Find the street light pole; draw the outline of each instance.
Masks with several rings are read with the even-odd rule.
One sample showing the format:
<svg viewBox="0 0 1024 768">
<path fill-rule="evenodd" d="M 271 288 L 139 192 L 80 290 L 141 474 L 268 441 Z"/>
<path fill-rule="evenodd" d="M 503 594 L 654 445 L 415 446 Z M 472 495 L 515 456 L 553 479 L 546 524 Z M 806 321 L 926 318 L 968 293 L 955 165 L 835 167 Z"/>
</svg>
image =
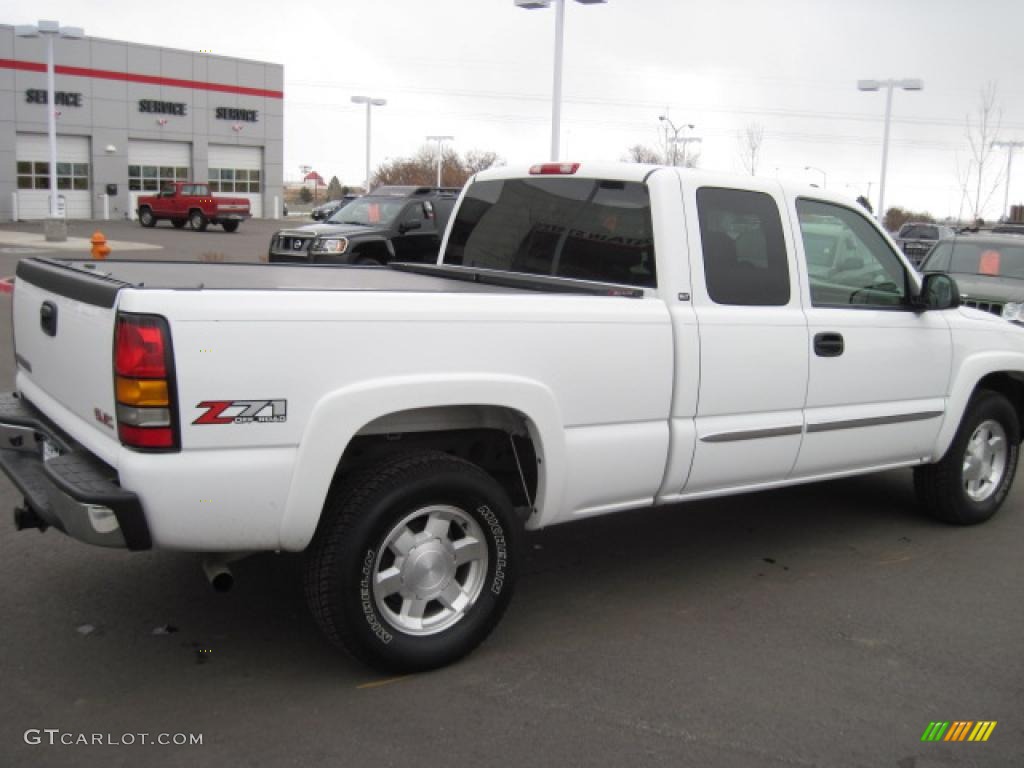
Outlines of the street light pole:
<svg viewBox="0 0 1024 768">
<path fill-rule="evenodd" d="M 885 80 L 860 80 L 856 83 L 859 91 L 877 91 L 884 87 L 887 91 L 884 123 L 882 161 L 879 190 L 879 204 L 877 215 L 878 221 L 884 221 L 885 214 L 884 201 L 891 116 L 892 96 L 894 87 L 898 87 L 904 90 L 915 91 L 923 90 L 923 81 L 919 79 L 889 79 Z"/>
<path fill-rule="evenodd" d="M 56 99 L 54 49 L 54 39 L 58 37 L 70 39 L 80 39 L 85 35 L 81 27 L 61 27 L 56 20 L 40 20 L 37 25 L 19 25 L 14 28 L 16 36 L 24 38 L 45 37 L 47 44 L 47 100 L 49 152 L 49 212 L 46 233 L 47 240 L 65 241 L 67 236 L 65 221 L 58 225 L 59 213 L 57 202 L 57 149 L 56 126 Z"/>
<path fill-rule="evenodd" d="M 994 141 L 991 145 L 995 148 L 1007 148 L 1007 164 L 1006 177 L 1003 212 L 1004 210 L 1004 217 L 1008 222 L 1010 219 L 1010 211 L 1009 200 L 1013 153 L 1015 149 L 1024 148 L 1024 141 Z"/>
<path fill-rule="evenodd" d="M 823 184 L 822 182 L 823 189 L 827 189 L 827 176 L 826 172 L 822 169 L 814 166 L 805 166 L 805 171 L 809 171 L 811 170 L 816 171 L 822 174 L 823 180 Z"/>
<path fill-rule="evenodd" d="M 437 187 L 440 188 L 442 179 L 442 164 L 443 160 L 442 147 L 444 141 L 454 141 L 454 136 L 428 136 L 425 138 L 429 141 L 437 141 L 437 147 L 438 158 L 437 163 Z"/>
<path fill-rule="evenodd" d="M 692 142 L 700 142 L 702 139 L 693 137 L 680 139 L 678 134 L 686 129 L 694 130 L 694 124 L 684 124 L 677 127 L 667 113 L 659 116 L 659 121 L 666 122 L 673 134 L 671 139 L 666 136 L 666 143 L 672 146 L 671 166 L 676 166 L 678 161 L 677 148 L 681 142 L 684 146 L 684 162 L 685 160 L 685 144 Z"/>
<path fill-rule="evenodd" d="M 548 8 L 554 2 L 556 14 L 552 106 L 551 144 L 550 159 L 555 162 L 559 159 L 560 147 L 560 134 L 562 86 L 563 52 L 564 44 L 565 4 L 566 0 L 514 0 L 516 7 L 532 10 Z M 574 0 L 581 4 L 603 4 L 609 0 Z"/>
<path fill-rule="evenodd" d="M 687 164 L 688 160 L 687 145 L 691 143 L 702 143 L 702 137 L 675 137 L 672 141 L 674 148 L 682 144 L 682 165 L 685 167 L 689 167 Z M 674 161 L 678 161 L 677 156 Z"/>
<path fill-rule="evenodd" d="M 371 108 L 374 106 L 385 106 L 388 100 L 366 96 L 351 96 L 351 103 L 366 104 L 366 163 L 364 189 L 369 194 L 370 177 L 371 171 Z"/>
</svg>

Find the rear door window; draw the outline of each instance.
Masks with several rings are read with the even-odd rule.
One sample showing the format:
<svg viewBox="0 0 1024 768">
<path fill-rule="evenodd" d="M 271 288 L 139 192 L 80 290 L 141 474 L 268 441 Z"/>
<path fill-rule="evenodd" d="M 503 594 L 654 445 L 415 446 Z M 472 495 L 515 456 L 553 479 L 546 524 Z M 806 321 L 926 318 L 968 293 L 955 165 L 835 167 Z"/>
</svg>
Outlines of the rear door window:
<svg viewBox="0 0 1024 768">
<path fill-rule="evenodd" d="M 772 197 L 760 192 L 706 187 L 697 190 L 697 203 L 706 283 L 709 296 L 716 304 L 750 306 L 784 306 L 790 301 L 790 282 L 787 253 L 778 207 Z"/>
<path fill-rule="evenodd" d="M 590 179 L 548 178 L 476 181 L 467 191 L 453 223 L 443 260 L 446 264 L 648 287 L 656 287 L 654 248 L 648 188 L 642 183 Z"/>
</svg>

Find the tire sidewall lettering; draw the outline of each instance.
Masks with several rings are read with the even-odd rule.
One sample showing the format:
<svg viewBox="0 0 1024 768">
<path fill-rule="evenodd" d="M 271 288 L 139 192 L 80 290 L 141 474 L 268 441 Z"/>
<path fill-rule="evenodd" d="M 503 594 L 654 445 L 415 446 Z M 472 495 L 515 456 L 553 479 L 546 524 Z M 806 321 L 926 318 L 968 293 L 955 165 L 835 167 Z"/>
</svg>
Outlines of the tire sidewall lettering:
<svg viewBox="0 0 1024 768">
<path fill-rule="evenodd" d="M 495 563 L 494 572 L 489 591 L 496 596 L 500 595 L 504 587 L 508 563 L 508 545 L 503 527 L 497 517 L 488 505 L 481 505 L 476 508 L 477 514 L 489 530 L 495 554 Z"/>
<path fill-rule="evenodd" d="M 374 597 L 371 585 L 376 563 L 377 555 L 375 549 L 368 549 L 361 566 L 359 586 L 359 598 L 361 611 L 371 631 L 380 641 L 386 645 L 390 644 L 393 639 L 392 633 L 385 628 L 379 619 L 374 602 Z"/>
</svg>

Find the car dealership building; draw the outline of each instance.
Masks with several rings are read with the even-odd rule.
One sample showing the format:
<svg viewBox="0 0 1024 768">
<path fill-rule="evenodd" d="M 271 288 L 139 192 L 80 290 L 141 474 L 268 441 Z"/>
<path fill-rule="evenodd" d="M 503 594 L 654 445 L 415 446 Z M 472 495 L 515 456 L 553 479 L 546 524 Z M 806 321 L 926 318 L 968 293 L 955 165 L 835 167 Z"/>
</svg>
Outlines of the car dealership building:
<svg viewBox="0 0 1024 768">
<path fill-rule="evenodd" d="M 276 217 L 283 198 L 283 65 L 228 58 L 204 52 L 183 51 L 88 37 L 80 39 L 54 39 L 58 201 L 68 219 L 134 218 L 135 200 L 174 180 L 209 181 L 212 192 L 248 197 L 254 216 Z M 47 104 L 46 39 L 16 36 L 14 26 L 0 25 L 0 221 L 45 219 L 49 198 L 49 157 Z"/>
</svg>

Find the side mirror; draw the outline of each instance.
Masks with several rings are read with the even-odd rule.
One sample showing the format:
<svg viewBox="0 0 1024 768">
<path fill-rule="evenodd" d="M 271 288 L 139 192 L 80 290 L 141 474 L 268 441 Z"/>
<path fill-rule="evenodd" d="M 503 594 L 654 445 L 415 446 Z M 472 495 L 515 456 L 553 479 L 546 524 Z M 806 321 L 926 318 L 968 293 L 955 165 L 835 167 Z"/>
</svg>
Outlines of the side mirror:
<svg viewBox="0 0 1024 768">
<path fill-rule="evenodd" d="M 404 222 L 400 225 L 399 229 L 401 233 L 405 233 L 414 230 L 422 228 L 422 222 L 415 220 L 410 221 Z"/>
<path fill-rule="evenodd" d="M 939 310 L 955 308 L 961 305 L 959 288 L 952 277 L 944 273 L 929 273 L 924 276 L 921 292 L 914 298 L 913 305 L 918 311 Z"/>
</svg>

